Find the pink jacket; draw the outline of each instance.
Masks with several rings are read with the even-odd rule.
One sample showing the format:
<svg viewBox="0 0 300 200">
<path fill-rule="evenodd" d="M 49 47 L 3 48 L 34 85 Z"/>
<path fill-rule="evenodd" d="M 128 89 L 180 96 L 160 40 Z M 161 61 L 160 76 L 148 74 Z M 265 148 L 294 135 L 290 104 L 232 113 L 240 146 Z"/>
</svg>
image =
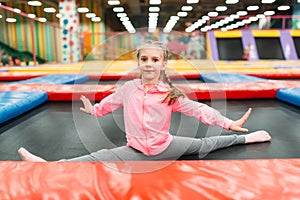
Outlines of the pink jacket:
<svg viewBox="0 0 300 200">
<path fill-rule="evenodd" d="M 180 97 L 177 102 L 169 106 L 167 103 L 162 103 L 163 99 L 167 96 L 170 90 L 170 86 L 162 82 L 161 82 L 146 93 L 145 94 L 144 89 L 140 79 L 136 79 L 127 82 L 117 89 L 116 92 L 103 99 L 100 103 L 94 105 L 92 114 L 97 117 L 103 116 L 123 106 L 125 130 L 126 131 L 127 145 L 132 147 L 142 152 L 146 155 L 155 155 L 164 151 L 171 142 L 173 137 L 169 132 L 172 112 L 180 112 L 186 115 L 191 116 L 196 118 L 205 124 L 210 125 L 216 125 L 226 129 L 228 129 L 232 122 L 233 121 L 223 116 L 217 111 L 205 104 L 190 100 L 187 98 Z"/>
</svg>

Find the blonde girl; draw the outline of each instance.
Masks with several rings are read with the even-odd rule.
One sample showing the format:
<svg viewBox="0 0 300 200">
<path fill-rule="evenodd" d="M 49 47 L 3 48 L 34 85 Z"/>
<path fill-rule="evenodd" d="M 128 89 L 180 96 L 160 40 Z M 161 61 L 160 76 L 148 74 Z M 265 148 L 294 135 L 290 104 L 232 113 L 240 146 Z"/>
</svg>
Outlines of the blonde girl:
<svg viewBox="0 0 300 200">
<path fill-rule="evenodd" d="M 161 160 L 176 159 L 183 155 L 200 154 L 205 154 L 214 150 L 238 144 L 269 141 L 271 138 L 267 132 L 262 130 L 243 135 L 234 135 L 199 138 L 184 137 L 172 135 L 169 131 L 171 122 L 171 116 L 173 112 L 180 112 L 188 116 L 194 117 L 207 125 L 212 125 L 238 132 L 247 132 L 248 130 L 243 127 L 251 112 L 251 108 L 239 119 L 234 121 L 223 116 L 216 110 L 205 104 L 188 99 L 180 90 L 173 86 L 165 71 L 167 65 L 168 55 L 168 51 L 165 45 L 156 41 L 148 41 L 137 49 L 137 61 L 140 72 L 140 78 L 129 81 L 120 86 L 115 92 L 94 105 L 84 96 L 80 97 L 83 104 L 80 110 L 95 117 L 100 117 L 108 114 L 123 106 L 124 121 L 127 143 L 127 145 L 111 149 L 102 149 L 91 154 L 70 159 L 65 159 L 61 161 L 113 161 L 136 160 Z M 18 152 L 23 160 L 28 161 L 45 161 L 44 159 L 34 155 L 29 152 L 24 148 L 20 148 Z"/>
</svg>

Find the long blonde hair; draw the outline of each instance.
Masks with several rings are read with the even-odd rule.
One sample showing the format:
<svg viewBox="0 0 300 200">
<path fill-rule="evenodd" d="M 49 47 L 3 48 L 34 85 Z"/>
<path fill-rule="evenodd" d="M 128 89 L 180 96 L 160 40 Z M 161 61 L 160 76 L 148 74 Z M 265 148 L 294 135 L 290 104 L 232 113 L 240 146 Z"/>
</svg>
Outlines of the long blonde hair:
<svg viewBox="0 0 300 200">
<path fill-rule="evenodd" d="M 166 103 L 168 103 L 168 105 L 171 105 L 175 103 L 179 97 L 186 97 L 186 96 L 182 91 L 175 87 L 170 79 L 166 73 L 165 70 L 161 70 L 160 76 L 159 80 L 169 85 L 171 89 L 171 90 L 164 100 L 161 102 Z M 168 61 L 169 51 L 167 47 L 164 43 L 157 41 L 149 40 L 142 45 L 138 47 L 136 52 L 137 58 L 138 60 L 142 49 L 151 47 L 158 48 L 162 49 L 163 53 L 163 57 L 164 61 Z"/>
</svg>

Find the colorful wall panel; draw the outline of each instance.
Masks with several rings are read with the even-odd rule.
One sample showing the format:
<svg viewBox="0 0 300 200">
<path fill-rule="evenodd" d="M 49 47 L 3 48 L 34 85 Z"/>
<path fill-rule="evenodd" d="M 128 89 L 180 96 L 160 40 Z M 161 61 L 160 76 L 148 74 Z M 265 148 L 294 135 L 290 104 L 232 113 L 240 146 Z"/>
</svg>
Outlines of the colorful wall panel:
<svg viewBox="0 0 300 200">
<path fill-rule="evenodd" d="M 0 13 L 4 19 L 7 17 L 15 17 L 18 21 L 15 23 L 8 23 L 3 20 L 0 21 L 0 41 L 6 45 L 18 51 L 33 53 L 35 51 L 38 57 L 42 58 L 48 62 L 63 62 L 62 53 L 62 33 L 60 25 L 60 20 L 54 15 L 57 13 L 44 13 L 43 8 L 48 6 L 52 6 L 56 3 L 48 1 L 48 3 L 43 1 L 43 6 L 39 7 L 28 6 L 26 1 L 16 3 L 12 2 L 6 2 L 7 7 L 19 8 L 24 13 L 30 13 L 34 14 L 38 17 L 45 17 L 48 21 L 44 23 L 36 21 L 30 19 L 2 8 L 0 9 Z M 98 32 L 105 33 L 105 28 L 104 23 L 103 12 L 106 1 L 102 0 L 98 1 L 88 0 L 79 1 L 79 5 L 87 5 L 92 8 L 91 12 L 94 12 L 102 18 L 101 22 L 94 23 L 83 14 L 78 15 L 79 22 L 78 31 L 87 30 Z M 98 36 L 93 36 L 91 41 L 95 44 L 103 43 L 105 40 L 105 34 Z M 59 10 L 58 5 L 56 8 L 58 13 Z M 78 34 L 78 38 L 82 37 Z M 76 50 L 79 47 L 75 47 Z M 80 46 L 83 45 L 79 43 Z"/>
<path fill-rule="evenodd" d="M 249 60 L 270 59 L 274 59 L 265 55 L 259 55 L 263 50 L 264 54 L 267 51 L 271 52 L 268 54 L 275 54 L 277 53 L 282 55 L 273 58 L 275 59 L 294 60 L 299 59 L 296 51 L 295 44 L 293 37 L 300 35 L 300 30 L 236 30 L 234 31 L 229 31 L 225 32 L 217 31 L 211 31 L 207 33 L 208 38 L 209 52 L 209 56 L 215 61 L 220 60 L 219 55 L 217 41 L 218 39 L 233 38 L 241 38 L 244 49 L 249 48 L 250 50 L 249 56 Z M 228 51 L 232 51 L 232 49 L 228 49 Z M 269 46 L 263 46 L 267 44 Z M 262 41 L 267 40 L 269 41 Z"/>
</svg>

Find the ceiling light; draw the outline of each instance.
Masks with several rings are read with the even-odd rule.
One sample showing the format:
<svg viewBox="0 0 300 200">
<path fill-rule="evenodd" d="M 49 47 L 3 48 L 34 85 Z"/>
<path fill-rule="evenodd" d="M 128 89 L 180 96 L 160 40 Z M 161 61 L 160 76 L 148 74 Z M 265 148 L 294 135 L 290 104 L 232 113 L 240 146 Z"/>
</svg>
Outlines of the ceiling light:
<svg viewBox="0 0 300 200">
<path fill-rule="evenodd" d="M 161 4 L 161 0 L 150 0 L 149 4 L 152 5 L 157 5 Z"/>
<path fill-rule="evenodd" d="M 249 11 L 255 11 L 259 9 L 259 6 L 255 5 L 256 6 L 248 6 L 247 9 Z"/>
<path fill-rule="evenodd" d="M 257 21 L 258 19 L 258 17 L 257 17 L 251 16 L 253 17 L 249 17 L 249 20 L 252 21 Z"/>
<path fill-rule="evenodd" d="M 211 18 L 207 16 L 203 16 L 202 19 L 205 21 L 209 20 Z"/>
<path fill-rule="evenodd" d="M 77 11 L 80 13 L 85 13 L 89 12 L 89 9 L 86 7 L 81 7 L 77 8 Z"/>
<path fill-rule="evenodd" d="M 92 18 L 96 17 L 96 14 L 94 13 L 87 13 L 84 15 L 88 18 Z"/>
<path fill-rule="evenodd" d="M 199 0 L 187 0 L 187 4 L 195 4 L 199 2 Z"/>
<path fill-rule="evenodd" d="M 154 17 L 158 17 L 160 15 L 157 13 L 149 13 L 149 16 Z"/>
<path fill-rule="evenodd" d="M 218 6 L 214 9 L 217 11 L 221 11 L 220 12 L 228 10 L 227 9 L 227 7 L 225 6 Z"/>
<path fill-rule="evenodd" d="M 170 18 L 171 20 L 175 20 L 175 21 L 179 20 L 179 17 L 177 16 L 171 16 Z"/>
<path fill-rule="evenodd" d="M 261 0 L 261 3 L 265 3 L 266 4 L 275 2 L 277 0 Z"/>
<path fill-rule="evenodd" d="M 261 19 L 265 18 L 265 15 L 264 14 L 258 14 L 255 16 L 259 19 Z"/>
<path fill-rule="evenodd" d="M 281 11 L 289 10 L 290 8 L 290 6 L 286 5 L 281 5 L 283 6 L 279 6 L 277 9 Z"/>
<path fill-rule="evenodd" d="M 39 1 L 28 1 L 28 5 L 33 6 L 40 6 L 43 4 Z"/>
<path fill-rule="evenodd" d="M 250 24 L 251 22 L 251 21 L 247 19 L 243 19 L 245 20 L 241 20 L 246 24 Z"/>
<path fill-rule="evenodd" d="M 240 16 L 236 14 L 232 14 L 231 13 L 230 18 L 234 19 L 238 19 L 239 17 Z"/>
<path fill-rule="evenodd" d="M 109 0 L 108 3 L 108 5 L 119 5 L 120 3 L 120 1 L 118 0 Z"/>
<path fill-rule="evenodd" d="M 118 13 L 117 15 L 119 18 L 124 17 L 128 16 L 127 15 L 126 13 Z"/>
<path fill-rule="evenodd" d="M 0 20 L 2 17 L 2 15 L 0 15 Z M 1 5 L 1 4 L 0 3 L 0 5 Z"/>
<path fill-rule="evenodd" d="M 113 10 L 115 12 L 124 12 L 124 8 L 122 7 L 114 7 Z"/>
<path fill-rule="evenodd" d="M 207 15 L 210 17 L 217 17 L 218 16 L 218 12 L 209 12 Z"/>
<path fill-rule="evenodd" d="M 265 10 L 264 15 L 268 16 L 276 14 L 275 13 L 275 11 L 266 11 Z"/>
<path fill-rule="evenodd" d="M 91 20 L 91 21 L 96 22 L 100 22 L 101 20 L 101 18 L 99 17 L 93 17 Z"/>
<path fill-rule="evenodd" d="M 28 14 L 28 17 L 31 18 L 35 18 L 37 16 L 34 14 Z"/>
<path fill-rule="evenodd" d="M 239 0 L 226 0 L 226 2 L 224 3 L 229 4 L 235 4 L 239 2 Z"/>
<path fill-rule="evenodd" d="M 149 7 L 149 12 L 159 12 L 160 10 L 160 8 L 158 7 Z"/>
<path fill-rule="evenodd" d="M 6 18 L 6 21 L 12 23 L 16 22 L 16 19 L 14 18 Z"/>
<path fill-rule="evenodd" d="M 21 13 L 21 10 L 17 8 L 12 9 L 15 11 L 13 12 L 20 13 Z"/>
<path fill-rule="evenodd" d="M 185 17 L 189 14 L 186 12 L 179 12 L 178 11 L 177 16 L 181 17 Z"/>
<path fill-rule="evenodd" d="M 129 18 L 127 17 L 122 17 L 121 16 L 120 21 L 129 21 Z"/>
<path fill-rule="evenodd" d="M 247 11 L 238 11 L 236 14 L 239 16 L 244 16 L 248 14 Z"/>
<path fill-rule="evenodd" d="M 44 8 L 44 12 L 49 13 L 55 13 L 56 11 L 56 9 L 52 7 L 46 7 L 48 8 Z"/>
<path fill-rule="evenodd" d="M 184 11 L 192 11 L 193 7 L 191 6 L 182 6 L 181 10 Z"/>
<path fill-rule="evenodd" d="M 46 22 L 48 20 L 46 18 L 42 17 L 43 18 L 39 18 L 37 19 L 41 22 Z"/>
<path fill-rule="evenodd" d="M 56 16 L 57 18 L 61 18 L 62 16 L 62 14 L 61 13 L 57 13 Z"/>
</svg>

